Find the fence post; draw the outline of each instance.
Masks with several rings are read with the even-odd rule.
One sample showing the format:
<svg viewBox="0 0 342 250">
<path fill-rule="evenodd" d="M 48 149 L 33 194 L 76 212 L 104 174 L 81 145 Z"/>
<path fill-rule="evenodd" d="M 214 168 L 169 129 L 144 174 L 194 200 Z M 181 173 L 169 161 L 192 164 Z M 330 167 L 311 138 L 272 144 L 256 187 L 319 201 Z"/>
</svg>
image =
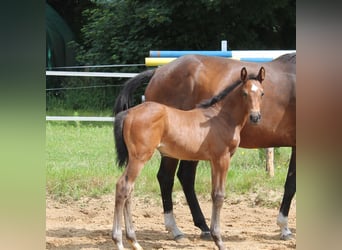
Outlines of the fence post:
<svg viewBox="0 0 342 250">
<path fill-rule="evenodd" d="M 269 176 L 272 177 L 274 176 L 274 148 L 266 148 L 266 171 L 267 171 Z"/>
<path fill-rule="evenodd" d="M 221 43 L 221 51 L 227 51 L 228 46 L 226 45 L 228 45 L 227 40 L 222 40 Z"/>
</svg>

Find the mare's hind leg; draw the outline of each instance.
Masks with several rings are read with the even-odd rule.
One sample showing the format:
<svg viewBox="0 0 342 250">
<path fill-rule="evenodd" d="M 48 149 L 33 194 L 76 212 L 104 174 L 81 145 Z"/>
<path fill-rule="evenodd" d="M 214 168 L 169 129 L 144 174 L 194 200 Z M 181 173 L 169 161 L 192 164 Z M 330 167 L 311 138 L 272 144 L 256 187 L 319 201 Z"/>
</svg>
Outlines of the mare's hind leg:
<svg viewBox="0 0 342 250">
<path fill-rule="evenodd" d="M 195 226 L 201 229 L 201 238 L 204 239 L 211 240 L 211 236 L 209 228 L 205 220 L 204 216 L 202 212 L 194 189 L 196 173 L 198 161 L 189 161 L 181 160 L 179 168 L 177 175 L 179 179 L 186 197 L 188 205 L 189 205 Z"/>
<path fill-rule="evenodd" d="M 184 235 L 179 229 L 176 224 L 175 219 L 173 214 L 172 191 L 174 183 L 174 178 L 178 162 L 178 160 L 173 158 L 163 156 L 162 158 L 159 170 L 157 176 L 159 183 L 161 192 L 164 214 L 164 220 L 165 226 L 167 231 L 171 232 L 175 240 L 183 239 Z"/>
<path fill-rule="evenodd" d="M 280 227 L 281 231 L 281 239 L 286 240 L 290 238 L 292 234 L 292 233 L 288 227 L 288 216 L 290 208 L 291 202 L 293 198 L 296 191 L 296 149 L 294 146 L 292 149 L 292 153 L 290 163 L 286 180 L 285 185 L 285 189 L 283 199 L 281 205 L 279 214 L 277 219 L 277 223 Z"/>
</svg>

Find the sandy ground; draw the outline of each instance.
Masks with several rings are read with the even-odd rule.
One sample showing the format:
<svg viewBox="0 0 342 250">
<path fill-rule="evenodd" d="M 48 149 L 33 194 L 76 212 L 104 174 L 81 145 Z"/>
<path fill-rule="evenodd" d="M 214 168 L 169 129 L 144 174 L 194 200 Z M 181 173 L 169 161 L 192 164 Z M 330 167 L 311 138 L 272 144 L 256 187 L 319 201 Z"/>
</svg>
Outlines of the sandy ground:
<svg viewBox="0 0 342 250">
<path fill-rule="evenodd" d="M 280 232 L 279 228 L 276 224 L 276 218 L 278 214 L 278 205 L 273 203 L 279 203 L 282 194 L 271 193 L 267 199 L 262 199 L 256 194 L 251 194 L 226 198 L 221 214 L 221 230 L 223 239 L 228 249 L 244 250 L 253 249 L 296 249 L 296 200 L 294 199 L 291 207 L 289 219 L 289 226 L 294 236 L 288 241 L 279 240 Z M 100 198 L 87 198 L 77 201 L 62 203 L 56 202 L 48 197 L 46 201 L 46 249 L 97 249 L 106 250 L 115 248 L 110 236 L 112 227 L 114 200 L 114 194 L 104 196 Z M 134 197 L 133 216 L 138 240 L 144 249 L 216 249 L 214 242 L 199 239 L 200 230 L 193 225 L 189 209 L 181 193 L 179 193 L 174 200 L 174 211 L 179 228 L 185 233 L 186 238 L 179 242 L 174 241 L 164 228 L 161 202 L 147 197 L 143 198 Z M 211 207 L 210 197 L 201 196 L 199 200 L 208 223 L 210 223 Z M 129 245 L 124 239 L 124 245 L 128 249 Z"/>
</svg>

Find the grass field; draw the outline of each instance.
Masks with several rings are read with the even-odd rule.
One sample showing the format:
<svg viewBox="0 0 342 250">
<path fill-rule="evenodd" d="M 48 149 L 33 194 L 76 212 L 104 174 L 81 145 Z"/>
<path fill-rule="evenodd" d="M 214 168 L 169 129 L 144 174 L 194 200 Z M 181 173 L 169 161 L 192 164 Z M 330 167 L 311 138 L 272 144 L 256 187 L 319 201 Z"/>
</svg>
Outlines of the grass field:
<svg viewBox="0 0 342 250">
<path fill-rule="evenodd" d="M 117 167 L 115 160 L 115 147 L 113 137 L 113 124 L 106 122 L 101 123 L 77 122 L 46 122 L 46 193 L 55 199 L 65 201 L 72 199 L 76 200 L 86 196 L 96 197 L 110 193 L 114 193 L 116 181 L 123 171 Z M 287 171 L 291 148 L 279 148 L 275 150 L 275 177 L 269 179 L 265 170 L 265 157 L 264 150 L 239 148 L 232 159 L 228 175 L 226 190 L 228 195 L 232 193 L 241 194 L 255 191 L 259 189 L 267 190 L 282 191 Z M 156 151 L 153 158 L 149 161 L 138 178 L 135 187 L 135 195 L 144 195 L 159 198 L 160 192 L 156 176 L 160 162 L 160 154 Z M 200 195 L 208 195 L 210 191 L 210 165 L 206 162 L 200 162 L 196 177 L 196 192 Z M 173 191 L 180 192 L 181 188 L 179 182 L 176 177 Z"/>
</svg>

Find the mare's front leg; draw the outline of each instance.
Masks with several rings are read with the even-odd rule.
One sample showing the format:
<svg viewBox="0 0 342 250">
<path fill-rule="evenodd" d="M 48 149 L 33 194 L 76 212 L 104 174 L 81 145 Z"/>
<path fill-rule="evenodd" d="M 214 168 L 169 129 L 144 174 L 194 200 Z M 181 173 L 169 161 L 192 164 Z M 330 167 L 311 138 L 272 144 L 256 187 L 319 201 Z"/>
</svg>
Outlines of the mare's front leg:
<svg viewBox="0 0 342 250">
<path fill-rule="evenodd" d="M 177 168 L 178 160 L 170 157 L 163 156 L 161 162 L 157 177 L 160 187 L 162 199 L 163 208 L 164 212 L 164 221 L 166 230 L 172 233 L 173 237 L 176 241 L 184 238 L 184 234 L 180 231 L 176 224 L 173 212 L 172 191 L 174 183 L 174 179 L 175 173 Z"/>
<path fill-rule="evenodd" d="M 201 229 L 201 233 L 200 238 L 207 240 L 211 239 L 210 231 L 208 225 L 207 225 L 203 214 L 201 209 L 194 189 L 196 173 L 198 161 L 189 161 L 181 160 L 177 175 L 179 179 L 181 184 L 189 206 L 193 219 L 195 226 Z"/>
<path fill-rule="evenodd" d="M 296 149 L 297 148 L 293 147 L 287 176 L 285 184 L 285 189 L 279 213 L 277 220 L 277 223 L 281 230 L 281 239 L 286 240 L 290 238 L 292 234 L 292 233 L 288 227 L 288 216 L 290 208 L 291 202 L 293 198 L 296 191 Z"/>
<path fill-rule="evenodd" d="M 212 160 L 211 162 L 212 170 L 211 168 L 212 180 L 212 194 L 211 192 L 212 200 L 212 211 L 211 224 L 210 228 L 211 234 L 216 245 L 218 246 L 219 250 L 225 250 L 226 248 L 222 239 L 220 229 L 220 217 L 221 209 L 223 205 L 225 195 L 225 191 L 226 177 L 229 166 L 230 161 L 230 157 L 229 153 L 223 156 L 217 160 Z"/>
</svg>

